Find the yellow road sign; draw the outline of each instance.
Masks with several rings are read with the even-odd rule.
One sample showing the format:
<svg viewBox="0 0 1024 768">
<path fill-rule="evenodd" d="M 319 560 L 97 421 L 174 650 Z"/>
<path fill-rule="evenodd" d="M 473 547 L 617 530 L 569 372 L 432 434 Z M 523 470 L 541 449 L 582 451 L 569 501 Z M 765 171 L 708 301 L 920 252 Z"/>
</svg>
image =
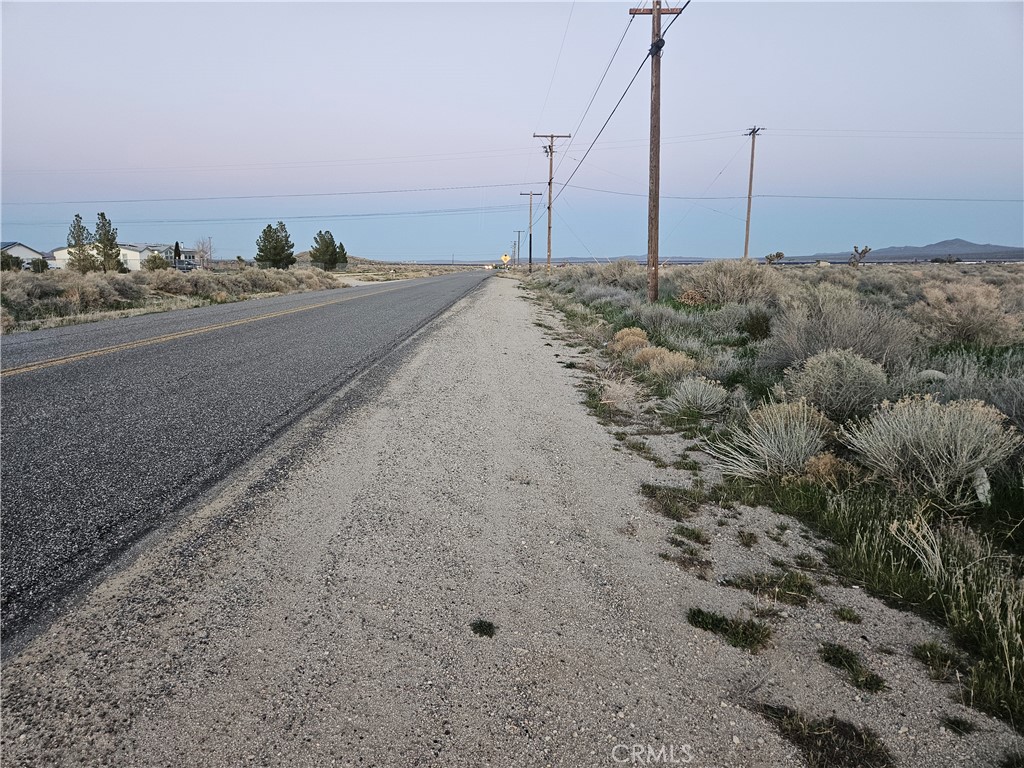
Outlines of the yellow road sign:
<svg viewBox="0 0 1024 768">
<path fill-rule="evenodd" d="M 504 254 L 501 258 L 502 262 L 506 264 L 510 261 L 510 256 L 509 258 L 508 254 Z"/>
</svg>

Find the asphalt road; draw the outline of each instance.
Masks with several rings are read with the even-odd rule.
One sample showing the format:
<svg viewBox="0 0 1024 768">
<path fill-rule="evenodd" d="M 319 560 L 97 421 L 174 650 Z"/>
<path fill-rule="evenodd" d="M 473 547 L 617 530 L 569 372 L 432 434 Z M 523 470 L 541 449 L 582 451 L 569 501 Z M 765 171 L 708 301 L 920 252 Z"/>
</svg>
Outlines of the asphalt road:
<svg viewBox="0 0 1024 768">
<path fill-rule="evenodd" d="M 2 549 L 2 638 L 7 641 L 54 618 L 63 599 L 157 525 L 172 518 L 192 500 L 270 442 L 279 433 L 481 283 L 487 274 L 479 272 L 404 282 L 287 296 L 16 335 L 2 342 L 2 413 L 0 417 L 0 545 Z"/>
</svg>

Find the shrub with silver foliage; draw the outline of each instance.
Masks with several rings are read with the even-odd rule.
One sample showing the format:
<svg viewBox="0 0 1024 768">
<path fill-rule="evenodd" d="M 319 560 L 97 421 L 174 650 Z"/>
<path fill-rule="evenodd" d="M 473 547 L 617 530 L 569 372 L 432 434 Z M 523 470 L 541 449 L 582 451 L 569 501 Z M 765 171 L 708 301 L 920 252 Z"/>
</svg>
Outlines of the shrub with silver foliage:
<svg viewBox="0 0 1024 768">
<path fill-rule="evenodd" d="M 854 417 L 866 415 L 873 406 L 887 397 L 889 387 L 886 374 L 882 367 L 849 350 L 829 349 L 810 357 L 797 367 L 786 370 L 784 380 L 785 390 L 790 397 L 804 398 L 819 408 L 833 421 L 841 423 Z"/>
<path fill-rule="evenodd" d="M 959 508 L 969 506 L 978 500 L 979 470 L 986 471 L 1004 462 L 1022 442 L 1016 429 L 1005 427 L 1005 416 L 995 408 L 978 400 L 962 400 L 941 404 L 930 395 L 909 397 L 894 403 L 884 403 L 866 421 L 845 426 L 840 431 L 841 440 L 853 450 L 860 462 L 903 492 L 930 499 L 947 508 Z"/>
<path fill-rule="evenodd" d="M 677 382 L 665 403 L 664 410 L 667 414 L 678 416 L 694 414 L 704 417 L 714 416 L 725 410 L 729 404 L 730 395 L 728 391 L 717 383 L 700 376 L 685 378 Z"/>
<path fill-rule="evenodd" d="M 818 410 L 804 400 L 791 403 L 776 403 L 768 404 L 749 414 L 746 424 L 723 439 L 704 440 L 702 449 L 718 461 L 724 475 L 754 480 L 800 474 L 809 459 L 824 450 L 831 424 Z"/>
</svg>

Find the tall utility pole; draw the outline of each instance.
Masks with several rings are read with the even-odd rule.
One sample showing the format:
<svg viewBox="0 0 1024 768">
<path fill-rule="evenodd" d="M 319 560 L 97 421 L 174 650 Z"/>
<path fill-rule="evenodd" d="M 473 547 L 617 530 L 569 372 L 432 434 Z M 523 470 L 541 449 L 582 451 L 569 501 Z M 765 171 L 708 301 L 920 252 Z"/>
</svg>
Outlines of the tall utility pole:
<svg viewBox="0 0 1024 768">
<path fill-rule="evenodd" d="M 751 152 L 749 176 L 748 191 L 748 202 L 747 209 L 743 259 L 749 258 L 749 242 L 753 179 L 754 167 L 754 157 L 756 137 L 762 129 L 755 126 L 744 135 L 751 136 Z"/>
<path fill-rule="evenodd" d="M 546 271 L 550 275 L 551 267 L 552 241 L 552 209 L 553 173 L 554 140 L 557 138 L 572 138 L 569 134 L 562 135 L 558 134 L 538 134 L 534 133 L 533 138 L 547 138 L 549 143 L 544 148 L 549 160 L 548 206 L 547 207 L 547 266 Z"/>
<path fill-rule="evenodd" d="M 542 195 L 542 192 L 530 192 L 526 193 L 518 193 L 522 196 L 528 194 L 530 199 L 529 216 L 528 256 L 528 273 L 532 273 L 532 228 L 533 224 L 532 213 L 532 200 L 535 195 Z"/>
<path fill-rule="evenodd" d="M 665 14 L 672 15 L 679 14 L 682 9 L 663 8 L 660 0 L 653 0 L 651 8 L 633 8 L 629 10 L 630 15 L 652 15 L 652 42 L 650 50 L 651 66 L 650 143 L 650 164 L 647 271 L 648 279 L 648 301 L 655 302 L 658 298 L 660 171 L 660 74 L 661 52 L 665 43 L 661 33 L 661 16 Z"/>
<path fill-rule="evenodd" d="M 516 265 L 519 266 L 520 265 L 521 243 L 521 235 L 525 230 L 514 230 L 517 234 L 516 255 L 517 257 L 516 261 Z"/>
</svg>

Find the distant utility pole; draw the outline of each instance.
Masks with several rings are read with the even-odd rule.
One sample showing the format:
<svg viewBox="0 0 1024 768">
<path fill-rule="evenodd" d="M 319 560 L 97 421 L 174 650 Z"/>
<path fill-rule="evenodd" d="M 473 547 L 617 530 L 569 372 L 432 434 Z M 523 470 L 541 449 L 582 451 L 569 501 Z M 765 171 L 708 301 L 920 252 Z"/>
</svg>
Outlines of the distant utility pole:
<svg viewBox="0 0 1024 768">
<path fill-rule="evenodd" d="M 557 138 L 572 138 L 569 134 L 562 135 L 558 134 L 538 134 L 534 133 L 533 138 L 547 138 L 549 143 L 544 148 L 549 160 L 548 206 L 547 207 L 547 265 L 546 270 L 549 275 L 551 270 L 552 238 L 552 205 L 553 173 L 554 140 Z"/>
<path fill-rule="evenodd" d="M 755 126 L 744 135 L 751 136 L 751 152 L 749 176 L 748 191 L 748 201 L 746 219 L 745 237 L 743 258 L 749 258 L 749 242 L 753 176 L 754 170 L 754 157 L 756 137 L 763 128 Z"/>
<path fill-rule="evenodd" d="M 532 216 L 532 201 L 534 196 L 544 194 L 541 192 L 530 192 L 526 193 L 518 193 L 522 196 L 528 194 L 530 198 L 529 217 L 528 256 L 528 273 L 532 273 L 532 227 L 533 223 Z"/>
<path fill-rule="evenodd" d="M 520 260 L 521 248 L 521 235 L 525 230 L 514 230 L 517 234 L 516 251 L 516 265 L 519 266 L 521 262 Z"/>
<path fill-rule="evenodd" d="M 651 8 L 633 8 L 629 10 L 629 15 L 652 15 L 652 42 L 650 50 L 651 68 L 650 139 L 650 164 L 647 273 L 648 277 L 648 298 L 652 303 L 658 300 L 658 294 L 660 173 L 660 74 L 661 52 L 665 43 L 661 33 L 661 18 L 663 14 L 674 15 L 679 14 L 682 9 L 663 8 L 661 0 L 653 0 Z"/>
</svg>

